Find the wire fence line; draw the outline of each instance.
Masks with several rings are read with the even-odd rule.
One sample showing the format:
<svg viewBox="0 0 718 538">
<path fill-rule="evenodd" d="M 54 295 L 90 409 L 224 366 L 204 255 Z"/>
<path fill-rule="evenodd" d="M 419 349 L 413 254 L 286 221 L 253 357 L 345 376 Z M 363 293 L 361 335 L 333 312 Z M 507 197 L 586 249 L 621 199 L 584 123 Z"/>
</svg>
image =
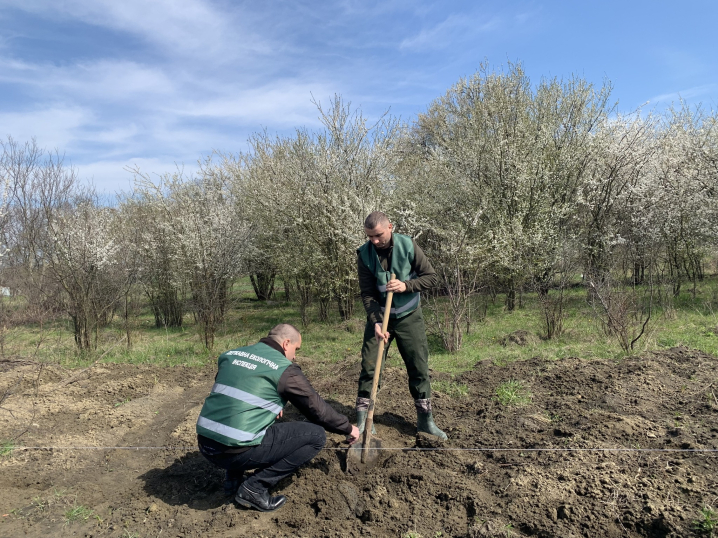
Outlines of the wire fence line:
<svg viewBox="0 0 718 538">
<path fill-rule="evenodd" d="M 597 452 L 602 453 L 611 452 L 634 453 L 691 453 L 718 454 L 718 449 L 671 449 L 649 448 L 541 448 L 518 448 L 484 447 L 469 448 L 463 447 L 389 447 L 375 448 L 367 447 L 367 450 L 378 451 L 432 452 L 560 452 Z M 14 446 L 11 450 L 139 450 L 171 450 L 194 451 L 199 449 L 195 446 L 70 446 Z M 331 451 L 347 451 L 350 447 L 326 447 L 322 450 Z"/>
</svg>

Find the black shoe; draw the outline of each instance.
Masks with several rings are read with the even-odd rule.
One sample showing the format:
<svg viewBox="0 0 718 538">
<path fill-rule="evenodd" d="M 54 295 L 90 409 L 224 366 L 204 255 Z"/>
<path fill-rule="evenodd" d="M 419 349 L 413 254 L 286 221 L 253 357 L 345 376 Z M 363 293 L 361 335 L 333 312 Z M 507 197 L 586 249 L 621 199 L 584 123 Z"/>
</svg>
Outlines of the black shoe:
<svg viewBox="0 0 718 538">
<path fill-rule="evenodd" d="M 268 512 L 276 510 L 286 502 L 286 497 L 282 495 L 271 497 L 266 489 L 263 493 L 256 493 L 249 489 L 243 484 L 238 489 L 235 501 L 242 506 L 249 508 L 253 508 L 262 512 Z"/>
</svg>

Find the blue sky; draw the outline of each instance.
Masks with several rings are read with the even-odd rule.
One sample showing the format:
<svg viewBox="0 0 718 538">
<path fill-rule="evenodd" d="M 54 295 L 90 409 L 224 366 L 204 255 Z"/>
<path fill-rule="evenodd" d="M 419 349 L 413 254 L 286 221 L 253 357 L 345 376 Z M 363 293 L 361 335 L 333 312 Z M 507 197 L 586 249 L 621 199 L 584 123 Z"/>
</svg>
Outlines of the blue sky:
<svg viewBox="0 0 718 538">
<path fill-rule="evenodd" d="M 91 180 L 102 193 L 128 189 L 132 176 L 123 168 L 136 165 L 149 174 L 173 171 L 176 164 L 192 168 L 197 159 L 215 150 L 234 152 L 246 150 L 248 135 L 259 130 L 288 135 L 296 127 L 316 128 L 318 114 L 310 98 L 325 102 L 337 93 L 372 118 L 387 109 L 409 122 L 460 78 L 473 74 L 484 60 L 497 70 L 509 62 L 521 62 L 533 82 L 548 77 L 580 76 L 598 85 L 610 79 L 620 111 L 630 111 L 648 101 L 648 108 L 663 108 L 681 96 L 690 103 L 718 107 L 718 39 L 715 35 L 718 3 L 713 1 L 660 2 L 625 1 L 404 1 L 279 1 L 249 2 L 222 0 L 0 0 L 0 134 L 22 142 L 34 136 L 41 147 L 61 150 L 83 180 Z"/>
</svg>

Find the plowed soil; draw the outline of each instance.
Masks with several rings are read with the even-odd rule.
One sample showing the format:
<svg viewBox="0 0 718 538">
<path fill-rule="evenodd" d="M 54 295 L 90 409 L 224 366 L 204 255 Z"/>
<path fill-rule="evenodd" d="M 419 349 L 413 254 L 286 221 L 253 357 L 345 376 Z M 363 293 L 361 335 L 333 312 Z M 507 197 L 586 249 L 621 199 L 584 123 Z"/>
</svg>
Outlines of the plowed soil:
<svg viewBox="0 0 718 538">
<path fill-rule="evenodd" d="M 325 451 L 276 488 L 289 499 L 276 513 L 262 514 L 241 508 L 223 494 L 223 474 L 205 461 L 195 448 L 194 422 L 215 377 L 214 364 L 201 369 L 99 364 L 81 373 L 28 362 L 0 361 L 0 439 L 14 439 L 19 447 L 0 458 L 0 537 L 46 537 L 63 536 L 136 538 L 274 536 L 477 537 L 681 537 L 697 535 L 693 528 L 703 505 L 718 506 L 718 381 L 715 358 L 683 347 L 614 362 L 573 358 L 557 361 L 533 360 L 500 366 L 485 362 L 451 381 L 468 386 L 468 397 L 434 393 L 435 421 L 450 435 L 447 442 L 415 435 L 415 415 L 403 368 L 387 369 L 378 401 L 377 428 L 386 450 L 375 468 L 354 474 L 347 473 L 342 437 L 330 434 Z M 306 358 L 299 361 L 319 392 L 338 410 L 354 418 L 353 404 L 358 368 L 357 359 L 336 364 L 315 364 Z M 526 405 L 504 406 L 496 398 L 497 387 L 510 380 L 520 381 L 531 394 Z M 290 406 L 283 420 L 302 420 Z"/>
</svg>

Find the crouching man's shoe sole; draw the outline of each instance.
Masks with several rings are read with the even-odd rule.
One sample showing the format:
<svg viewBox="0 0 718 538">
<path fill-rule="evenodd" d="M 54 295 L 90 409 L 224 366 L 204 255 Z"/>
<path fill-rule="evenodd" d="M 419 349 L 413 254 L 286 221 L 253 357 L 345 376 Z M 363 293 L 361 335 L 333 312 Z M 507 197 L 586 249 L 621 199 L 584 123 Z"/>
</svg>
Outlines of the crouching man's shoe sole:
<svg viewBox="0 0 718 538">
<path fill-rule="evenodd" d="M 242 485 L 238 489 L 235 501 L 240 505 L 247 508 L 252 508 L 262 512 L 271 512 L 281 507 L 286 501 L 286 497 L 282 495 L 271 497 L 269 496 L 268 492 L 260 493 L 256 493 Z"/>
</svg>

